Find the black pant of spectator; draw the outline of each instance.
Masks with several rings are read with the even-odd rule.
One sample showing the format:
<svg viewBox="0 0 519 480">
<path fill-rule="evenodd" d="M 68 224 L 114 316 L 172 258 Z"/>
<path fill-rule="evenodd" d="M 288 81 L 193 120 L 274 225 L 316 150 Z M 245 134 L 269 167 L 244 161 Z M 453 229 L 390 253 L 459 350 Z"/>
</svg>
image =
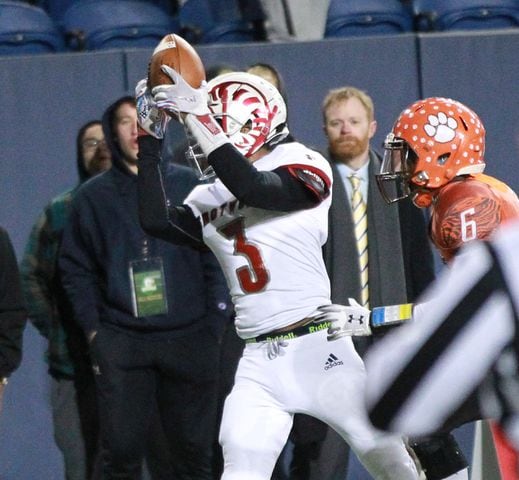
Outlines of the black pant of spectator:
<svg viewBox="0 0 519 480">
<path fill-rule="evenodd" d="M 152 417 L 151 423 L 147 439 L 147 446 L 145 454 L 145 464 L 150 480 L 176 480 L 174 467 L 172 461 L 169 443 L 166 437 L 157 407 L 155 413 Z"/>
<path fill-rule="evenodd" d="M 218 376 L 219 346 L 216 338 L 212 332 L 203 330 L 165 341 L 147 338 L 145 333 L 128 333 L 101 327 L 92 344 L 93 363 L 100 369 L 96 381 L 99 402 L 100 424 L 103 449 L 103 480 L 140 480 L 142 473 L 142 461 L 147 449 L 146 439 L 156 403 L 170 451 L 175 480 L 213 480 L 212 469 L 213 442 L 216 426 L 216 411 Z"/>
<path fill-rule="evenodd" d="M 74 383 L 76 391 L 76 397 L 83 438 L 85 446 L 87 469 L 87 478 L 97 479 L 96 473 L 96 465 L 99 464 L 99 428 L 98 413 L 95 382 L 90 362 L 88 358 L 83 358 L 80 364 L 76 363 L 76 375 L 74 379 Z"/>
</svg>

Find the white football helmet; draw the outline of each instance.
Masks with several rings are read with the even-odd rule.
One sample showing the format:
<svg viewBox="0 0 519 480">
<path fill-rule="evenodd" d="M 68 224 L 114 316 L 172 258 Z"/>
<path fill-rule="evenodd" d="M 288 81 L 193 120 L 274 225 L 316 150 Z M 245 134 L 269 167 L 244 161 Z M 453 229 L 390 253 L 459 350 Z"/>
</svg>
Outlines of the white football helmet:
<svg viewBox="0 0 519 480">
<path fill-rule="evenodd" d="M 209 97 L 209 107 L 212 112 L 231 142 L 245 157 L 249 157 L 265 145 L 272 145 L 279 142 L 288 135 L 286 105 L 280 93 L 272 84 L 260 77 L 252 74 L 241 72 L 232 72 L 215 77 L 208 83 Z"/>
</svg>

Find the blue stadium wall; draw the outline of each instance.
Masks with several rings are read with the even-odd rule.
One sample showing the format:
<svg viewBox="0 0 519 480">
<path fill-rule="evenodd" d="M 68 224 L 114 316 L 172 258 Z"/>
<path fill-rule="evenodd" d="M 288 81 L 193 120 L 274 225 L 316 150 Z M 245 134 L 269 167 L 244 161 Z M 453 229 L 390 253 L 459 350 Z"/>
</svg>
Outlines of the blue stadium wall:
<svg viewBox="0 0 519 480">
<path fill-rule="evenodd" d="M 514 190 L 519 191 L 519 176 L 516 166 L 519 160 L 519 30 L 333 39 L 315 42 L 202 46 L 198 49 L 206 66 L 224 62 L 241 70 L 254 61 L 271 63 L 281 71 L 285 81 L 291 131 L 300 140 L 318 149 L 325 146 L 320 109 L 321 101 L 329 89 L 348 84 L 367 90 L 374 100 L 378 127 L 374 145 L 378 148 L 399 112 L 418 97 L 433 96 L 452 97 L 465 103 L 479 113 L 487 129 L 487 172 L 505 180 Z M 88 120 L 100 117 L 107 105 L 120 96 L 132 93 L 135 83 L 145 75 L 150 51 L 140 49 L 0 58 L 0 103 L 2 124 L 0 130 L 0 224 L 8 229 L 20 259 L 32 224 L 47 201 L 77 182 L 75 140 L 77 129 Z M 0 426 L 0 478 L 4 480 L 63 479 L 60 455 L 53 443 L 50 411 L 48 378 L 43 360 L 44 343 L 32 326 L 28 325 L 25 334 L 24 357 L 21 368 L 14 374 L 6 392 Z M 467 455 L 471 453 L 471 429 L 459 432 Z M 351 472 L 349 479 L 363 480 L 365 474 Z"/>
</svg>

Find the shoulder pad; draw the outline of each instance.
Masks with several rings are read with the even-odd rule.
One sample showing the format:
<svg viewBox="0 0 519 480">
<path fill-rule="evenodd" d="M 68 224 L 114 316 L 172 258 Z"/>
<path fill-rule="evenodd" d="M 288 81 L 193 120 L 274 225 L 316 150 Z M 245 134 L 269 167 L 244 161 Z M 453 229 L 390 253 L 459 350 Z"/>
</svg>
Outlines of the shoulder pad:
<svg viewBox="0 0 519 480">
<path fill-rule="evenodd" d="M 290 173 L 300 181 L 322 201 L 324 199 L 330 194 L 330 181 L 326 175 L 319 169 L 303 165 L 296 166 L 289 166 L 288 169 Z"/>
</svg>

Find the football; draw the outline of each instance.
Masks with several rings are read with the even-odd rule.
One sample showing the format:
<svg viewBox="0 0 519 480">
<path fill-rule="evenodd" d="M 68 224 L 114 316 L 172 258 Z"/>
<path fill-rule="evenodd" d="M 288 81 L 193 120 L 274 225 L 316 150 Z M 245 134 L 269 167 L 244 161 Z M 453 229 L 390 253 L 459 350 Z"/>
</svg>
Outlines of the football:
<svg viewBox="0 0 519 480">
<path fill-rule="evenodd" d="M 161 70 L 161 65 L 167 65 L 177 71 L 188 84 L 195 88 L 200 87 L 202 81 L 206 78 L 204 66 L 196 50 L 184 39 L 176 34 L 167 34 L 159 43 L 153 52 L 148 67 L 148 86 L 150 89 L 158 85 L 165 84 L 171 84 L 172 80 Z"/>
</svg>

